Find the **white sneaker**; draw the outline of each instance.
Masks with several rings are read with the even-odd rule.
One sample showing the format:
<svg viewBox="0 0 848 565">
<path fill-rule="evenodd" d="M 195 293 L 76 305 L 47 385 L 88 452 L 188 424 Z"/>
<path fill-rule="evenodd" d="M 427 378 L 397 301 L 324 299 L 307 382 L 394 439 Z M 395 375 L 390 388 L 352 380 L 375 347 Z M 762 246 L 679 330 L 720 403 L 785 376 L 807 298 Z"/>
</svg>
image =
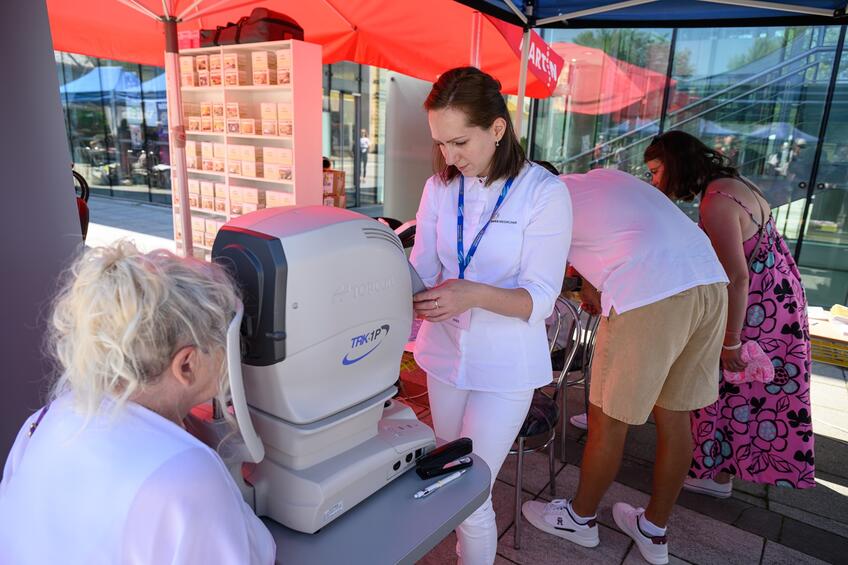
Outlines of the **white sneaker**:
<svg viewBox="0 0 848 565">
<path fill-rule="evenodd" d="M 570 424 L 578 429 L 587 430 L 588 428 L 587 413 L 582 413 L 572 416 L 569 420 Z"/>
<path fill-rule="evenodd" d="M 687 477 L 684 482 L 683 489 L 688 491 L 706 495 L 721 499 L 728 498 L 732 495 L 732 480 L 722 484 L 710 479 L 699 479 Z"/>
<path fill-rule="evenodd" d="M 641 508 L 635 508 L 626 503 L 619 502 L 613 505 L 612 512 L 614 520 L 619 528 L 633 540 L 645 560 L 654 565 L 663 565 L 669 563 L 667 536 L 648 536 L 642 533 L 637 520 L 645 511 Z"/>
<path fill-rule="evenodd" d="M 547 504 L 541 501 L 526 501 L 522 507 L 522 514 L 532 525 L 541 530 L 585 547 L 595 547 L 600 543 L 597 524 L 595 519 L 591 519 L 585 524 L 578 523 L 567 507 L 567 501 L 559 499 Z"/>
</svg>

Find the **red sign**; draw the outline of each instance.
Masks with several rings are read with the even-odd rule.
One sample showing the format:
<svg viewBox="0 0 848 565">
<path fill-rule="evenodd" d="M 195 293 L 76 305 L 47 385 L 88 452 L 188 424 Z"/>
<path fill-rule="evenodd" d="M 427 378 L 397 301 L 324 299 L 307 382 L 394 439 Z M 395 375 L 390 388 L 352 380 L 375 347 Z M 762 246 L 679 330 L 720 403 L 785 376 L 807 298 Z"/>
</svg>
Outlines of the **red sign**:
<svg viewBox="0 0 848 565">
<path fill-rule="evenodd" d="M 551 92 L 556 87 L 557 81 L 564 65 L 564 61 L 535 31 L 531 30 L 529 35 L 531 43 L 529 48 L 528 69 L 539 81 L 547 85 Z M 501 34 L 513 50 L 520 58 L 522 50 L 523 30 L 516 26 L 486 15 L 488 20 Z"/>
</svg>

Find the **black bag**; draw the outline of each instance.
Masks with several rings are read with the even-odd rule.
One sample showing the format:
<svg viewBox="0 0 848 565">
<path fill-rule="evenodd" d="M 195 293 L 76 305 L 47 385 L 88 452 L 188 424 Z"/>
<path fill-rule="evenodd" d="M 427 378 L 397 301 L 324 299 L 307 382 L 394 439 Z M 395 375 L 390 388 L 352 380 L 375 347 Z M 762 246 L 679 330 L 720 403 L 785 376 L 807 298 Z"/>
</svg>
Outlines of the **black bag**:
<svg viewBox="0 0 848 565">
<path fill-rule="evenodd" d="M 235 23 L 230 23 L 226 26 L 220 26 L 214 30 L 200 30 L 200 47 L 207 47 L 240 43 L 250 43 L 294 39 L 303 41 L 304 35 L 303 29 L 292 19 L 286 15 L 263 8 L 255 8 L 248 17 L 243 17 Z"/>
</svg>

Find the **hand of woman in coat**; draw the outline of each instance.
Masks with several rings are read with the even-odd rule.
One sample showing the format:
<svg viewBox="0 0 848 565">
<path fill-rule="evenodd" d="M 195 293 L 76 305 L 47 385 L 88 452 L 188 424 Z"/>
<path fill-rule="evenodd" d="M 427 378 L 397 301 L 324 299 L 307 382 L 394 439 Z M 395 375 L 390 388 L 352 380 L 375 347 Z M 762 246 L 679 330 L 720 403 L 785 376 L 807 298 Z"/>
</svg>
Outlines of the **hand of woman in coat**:
<svg viewBox="0 0 848 565">
<path fill-rule="evenodd" d="M 432 322 L 441 322 L 457 316 L 476 306 L 476 294 L 478 283 L 462 279 L 449 279 L 441 284 L 413 296 L 413 304 L 416 317 Z"/>
<path fill-rule="evenodd" d="M 726 370 L 732 372 L 743 372 L 747 364 L 741 359 L 741 348 L 728 350 L 723 348 L 721 352 L 721 367 Z"/>
</svg>

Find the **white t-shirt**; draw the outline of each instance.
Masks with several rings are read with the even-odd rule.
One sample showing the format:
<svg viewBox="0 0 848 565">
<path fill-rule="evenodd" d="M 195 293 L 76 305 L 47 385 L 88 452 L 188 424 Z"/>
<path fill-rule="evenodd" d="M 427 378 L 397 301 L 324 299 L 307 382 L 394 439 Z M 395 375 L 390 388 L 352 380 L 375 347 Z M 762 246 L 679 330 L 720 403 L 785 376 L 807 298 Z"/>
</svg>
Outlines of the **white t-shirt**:
<svg viewBox="0 0 848 565">
<path fill-rule="evenodd" d="M 606 317 L 613 307 L 620 313 L 653 303 L 693 287 L 715 283 L 727 283 L 728 279 L 706 234 L 666 196 L 656 188 L 626 173 L 612 169 L 596 169 L 584 174 L 561 175 L 571 196 L 574 214 L 572 243 L 568 260 L 581 275 L 602 293 L 602 312 Z"/>
<path fill-rule="evenodd" d="M 416 339 L 415 360 L 429 375 L 461 389 L 500 392 L 513 392 L 534 389 L 551 381 L 551 367 L 544 320 L 551 312 L 561 288 L 571 233 L 571 206 L 567 192 L 557 178 L 538 165 L 527 163 L 514 182 L 496 217 L 489 226 L 465 272 L 466 279 L 502 288 L 525 288 L 532 298 L 532 312 L 528 322 L 477 308 L 470 309 L 466 324 L 423 322 Z M 410 259 L 427 287 L 458 277 L 457 216 L 459 176 L 446 186 L 435 175 L 427 181 L 418 211 L 415 242 Z M 490 217 L 506 180 L 498 180 L 488 187 L 478 177 L 465 177 L 463 238 L 466 255 L 479 231 Z"/>
<path fill-rule="evenodd" d="M 53 402 L 31 438 L 27 433 L 37 413 L 24 424 L 9 454 L 0 484 L 0 563 L 21 565 L 54 563 L 87 565 L 102 564 L 273 564 L 276 546 L 268 530 L 245 503 L 224 464 L 217 454 L 177 425 L 137 404 L 129 403 L 112 419 L 108 411 L 94 417 L 85 427 L 68 394 Z"/>
</svg>

